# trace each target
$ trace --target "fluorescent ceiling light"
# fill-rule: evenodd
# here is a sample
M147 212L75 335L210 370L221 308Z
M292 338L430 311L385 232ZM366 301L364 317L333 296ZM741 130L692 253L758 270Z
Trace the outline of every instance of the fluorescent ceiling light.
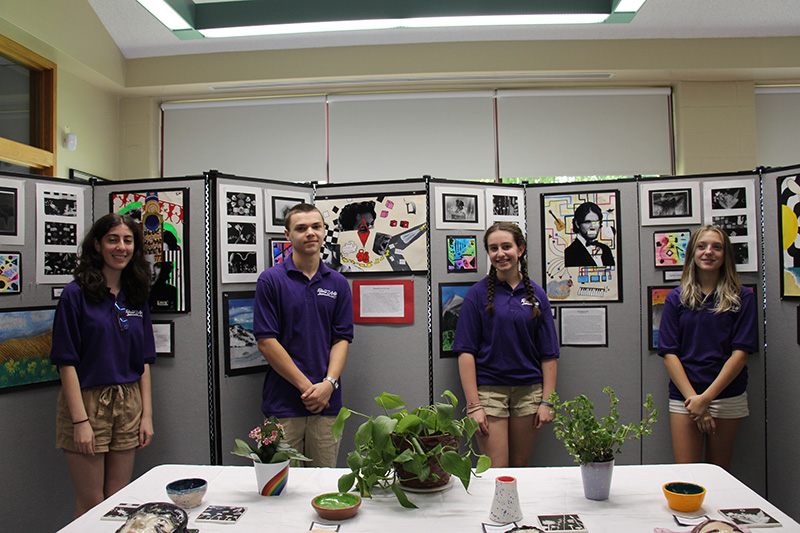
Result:
M188 30L193 29L191 25L168 4L163 0L136 0L141 5L154 16L163 24L172 31L179 30Z
M624 12L637 12L641 8L645 1L646 0L621 0L617 6L614 11L617 13Z

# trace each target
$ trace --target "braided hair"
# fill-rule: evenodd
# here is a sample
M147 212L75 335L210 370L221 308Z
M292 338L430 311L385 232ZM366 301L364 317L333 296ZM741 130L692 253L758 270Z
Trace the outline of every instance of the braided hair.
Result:
M526 292L525 300L531 303L533 309L531 319L537 318L542 313L538 301L534 295L534 290L528 275L528 268L526 256L527 252L527 245L525 237L520 228L516 224L509 222L496 222L486 230L483 241L485 250L488 252L488 239L491 234L497 231L505 231L511 234L517 247L520 248L525 247L525 250L519 259L520 271L522 275L522 279ZM493 302L497 277L497 272L495 267L491 266L488 276L488 304L484 311L488 314L494 313L494 306Z

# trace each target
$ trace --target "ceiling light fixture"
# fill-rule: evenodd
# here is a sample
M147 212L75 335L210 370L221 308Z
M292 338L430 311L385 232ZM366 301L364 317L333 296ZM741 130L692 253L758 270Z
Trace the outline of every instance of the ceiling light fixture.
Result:
M169 4L163 0L136 0L141 5L168 28L173 31L180 30L192 30L192 25L188 22Z

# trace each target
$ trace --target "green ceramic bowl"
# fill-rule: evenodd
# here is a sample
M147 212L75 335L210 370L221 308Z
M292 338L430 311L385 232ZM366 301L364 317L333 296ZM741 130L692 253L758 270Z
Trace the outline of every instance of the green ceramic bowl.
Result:
M359 495L350 493L326 493L314 497L311 502L312 506L320 517L327 520L343 520L348 519L356 514L361 503L361 498Z

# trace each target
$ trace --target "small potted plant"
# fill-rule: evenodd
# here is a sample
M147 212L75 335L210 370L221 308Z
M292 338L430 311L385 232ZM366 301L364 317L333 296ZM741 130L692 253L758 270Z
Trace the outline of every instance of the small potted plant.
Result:
M268 496L281 495L288 481L288 475L290 460L305 461L312 460L299 452L289 444L282 440L286 438L285 430L276 417L270 415L263 424L253 429L248 436L258 444L255 448L239 438L235 439L236 446L231 453L253 460L259 492L263 495Z
M658 411L653 405L652 395L648 394L644 403L645 415L640 424L619 425L619 414L615 406L619 401L611 387L604 387L603 392L609 396L609 413L598 421L593 412L594 407L591 401L584 395L580 395L573 399L562 403L554 391L548 401L554 405L554 432L557 438L563 442L568 451L581 466L585 498L595 500L606 500L609 494L615 454L620 453L623 443L630 439L639 439L644 435L651 435Z
M384 414L374 417L342 407L333 426L335 438L341 437L345 420L353 413L366 419L355 434L355 449L348 454L347 463L352 471L339 479L338 488L340 492L347 492L356 486L362 497L371 497L371 490L375 487L390 488L404 508L416 508L403 491L402 486L435 489L447 484L451 475L458 477L467 490L471 477L487 470L492 463L487 456L478 454L473 448L472 437L479 426L471 417L453 418L458 401L453 393L448 390L443 393L444 401L410 410L399 396L384 392L374 400L384 410ZM460 437L466 437L466 448L464 452L458 451ZM473 470L472 457L477 458L477 466Z

